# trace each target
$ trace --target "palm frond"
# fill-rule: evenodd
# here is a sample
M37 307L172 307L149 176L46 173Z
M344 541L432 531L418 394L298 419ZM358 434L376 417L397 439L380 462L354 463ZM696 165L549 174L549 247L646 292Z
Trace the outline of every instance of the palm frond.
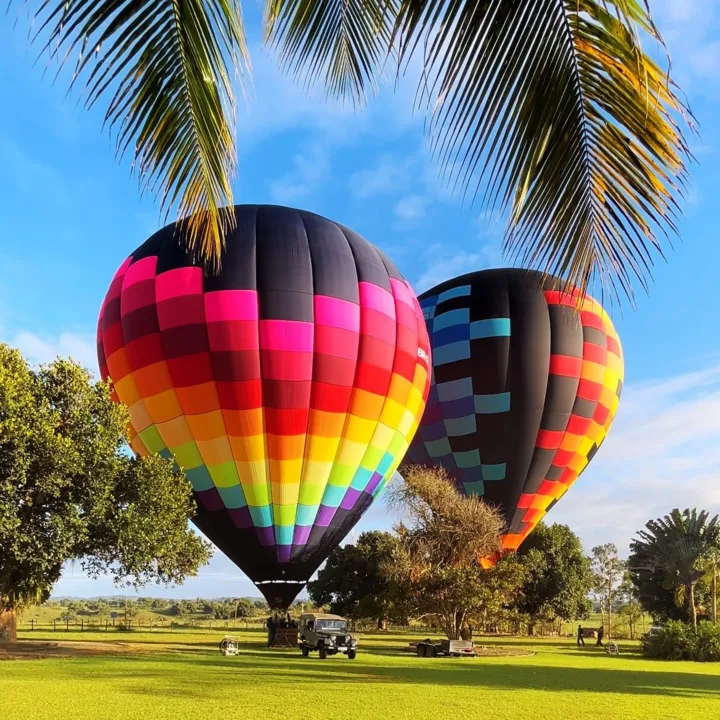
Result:
M35 16L40 26L33 39L45 37L44 50L63 67L71 56L77 57L71 87L83 76L87 79L83 89L87 107L109 96L104 122L115 132L119 157L132 145L134 152L133 167L143 188L159 194L164 216L177 204L185 242L204 259L218 267L225 234L233 225L231 181L236 165L234 94L230 67L240 74L248 67L248 55L239 0L43 0Z
M266 41L278 51L280 63L290 73L303 78L308 87L318 79L323 78L329 95L333 97L350 97L355 105L362 104L366 99L368 88L373 92L377 88L376 77L388 55L392 28L396 18L399 0L267 0L265 32Z
M493 209L510 212L504 249L512 258L559 275L584 290L595 276L615 292L633 298L633 278L646 288L656 254L662 253L661 239L675 233L690 152L682 132L692 125L692 115L666 73L641 49L640 34L662 41L643 0L402 0L394 33L400 44L400 58L405 62L420 49L425 55L426 80L417 96L432 108L430 124L431 146L446 179Z

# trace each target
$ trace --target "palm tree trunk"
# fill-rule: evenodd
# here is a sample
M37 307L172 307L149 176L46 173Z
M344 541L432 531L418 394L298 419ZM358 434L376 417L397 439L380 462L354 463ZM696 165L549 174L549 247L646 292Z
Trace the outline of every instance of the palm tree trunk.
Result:
M13 608L2 610L0 608L0 641L5 642L17 642L17 629L16 610Z
M697 629L697 613L695 601L695 597L694 593L695 583L691 582L689 585L689 595L690 611L693 623L693 627Z

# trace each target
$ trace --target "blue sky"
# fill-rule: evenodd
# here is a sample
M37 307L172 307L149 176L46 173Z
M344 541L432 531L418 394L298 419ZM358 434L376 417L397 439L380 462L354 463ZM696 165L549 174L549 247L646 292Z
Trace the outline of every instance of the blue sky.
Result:
M681 239L656 268L649 296L639 293L636 312L627 305L611 310L626 356L626 389L614 429L589 469L547 518L569 523L588 546L613 540L625 552L630 536L647 520L678 506L697 505L720 512L720 322L718 290L720 255L717 226L720 176L720 8L714 0L655 0L651 5L672 53L675 78L680 82L701 125L701 137L691 140L698 164L692 167L692 188L681 225ZM101 113L76 107L76 97L65 98L65 83L52 84L53 69L42 78L43 58L32 68L36 50L28 50L23 20L13 32L12 16L0 18L0 213L4 229L0 235L0 339L19 347L36 362L69 353L95 370L94 328L100 303L117 265L161 224L153 198L141 199L127 161L116 163L111 138L101 132ZM257 3L245 3L252 50L253 80L248 106L241 106L238 131L239 171L234 187L236 202L272 202L306 208L348 225L387 251L418 292L461 272L504 264L500 253L501 225L444 192L425 146L422 114L411 112L415 86L412 71L395 93L390 81L362 113L323 101L320 89L310 97L277 70L271 54L259 48L260 16ZM181 597L253 593L252 585L218 552L209 566L179 589L148 588L143 592ZM88 581L77 568L69 568L55 592L88 595L115 592L110 581ZM381 502L365 516L358 530L389 526L393 521Z

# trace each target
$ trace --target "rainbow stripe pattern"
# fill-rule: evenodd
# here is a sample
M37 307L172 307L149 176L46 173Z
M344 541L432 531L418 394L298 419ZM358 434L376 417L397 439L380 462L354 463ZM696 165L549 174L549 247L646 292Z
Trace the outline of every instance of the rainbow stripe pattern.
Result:
M290 579L305 582L367 509L399 465L418 426L428 396L430 351L423 315L413 291L385 255L350 230L317 215L275 206L236 206L237 227L227 238L221 273L214 275L194 262L179 245L173 224L156 233L121 265L111 283L100 312L97 335L99 364L103 378L111 377L117 398L129 407L131 446L137 454L159 453L175 459L192 484L199 508L195 523L255 581Z

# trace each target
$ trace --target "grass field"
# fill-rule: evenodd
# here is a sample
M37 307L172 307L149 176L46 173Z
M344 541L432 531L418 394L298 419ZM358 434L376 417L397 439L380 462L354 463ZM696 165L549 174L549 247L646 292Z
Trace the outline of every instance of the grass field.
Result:
M296 650L265 650L261 632L237 632L243 648L238 657L222 657L216 647L223 633L182 631L127 633L20 633L35 640L68 641L68 647L99 653L75 657L0 661L0 717L4 720L83 720L106 718L133 720L212 720L222 718L304 720L336 718L415 720L434 717L488 717L494 720L599 718L638 719L717 719L720 702L720 665L644 661L629 643L623 643L620 657L610 657L593 647L578 650L571 640L475 639L495 647L532 649L534 656L449 659L421 659L402 650L415 635L361 635L361 651L354 662L340 655L321 661L315 656L305 659ZM89 641L111 643L111 647L87 645Z

